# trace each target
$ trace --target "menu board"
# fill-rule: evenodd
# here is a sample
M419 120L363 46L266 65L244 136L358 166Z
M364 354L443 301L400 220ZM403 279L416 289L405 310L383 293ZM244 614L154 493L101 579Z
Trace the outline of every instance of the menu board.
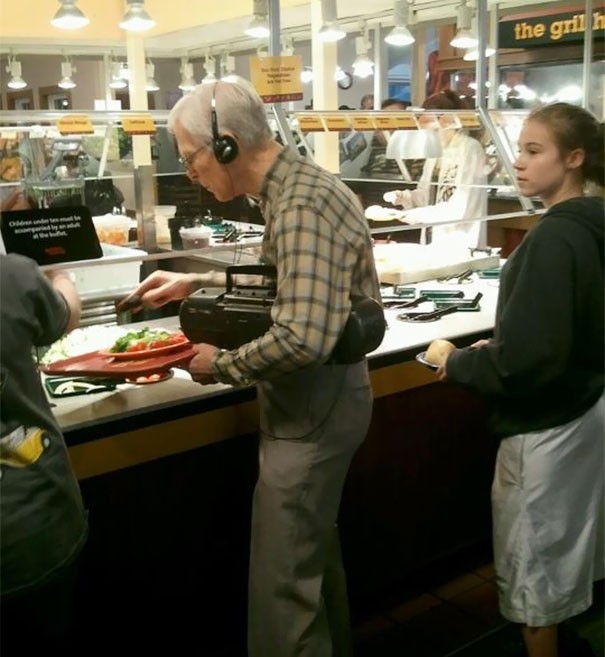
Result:
M83 206L5 211L0 214L0 230L7 253L16 253L30 257L40 265L45 265L99 258L102 257L102 251L89 209Z

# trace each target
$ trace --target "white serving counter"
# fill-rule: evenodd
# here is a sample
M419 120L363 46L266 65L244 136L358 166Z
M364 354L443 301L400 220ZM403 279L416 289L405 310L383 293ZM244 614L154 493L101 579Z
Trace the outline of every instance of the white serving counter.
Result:
M256 428L255 391L253 387L240 389L221 384L203 386L191 380L187 372L175 368L172 379L147 385L120 384L114 391L62 398L52 398L53 410L64 432L73 457L77 460L77 453L95 441L144 432L148 441L150 433L157 433L155 450L150 450L155 456L209 443ZM386 309L388 327L382 345L368 356L376 398L409 388L436 382L434 372L414 361L414 356L425 349L434 338L448 338L461 347L489 333L493 327L497 293L497 282L475 278L470 284L452 285L430 281L415 285L418 291L425 289L463 289L466 298L473 298L477 292L482 292L481 310L477 312L456 312L433 322L421 323L404 322L397 319L400 309ZM145 326L162 326L169 329L178 328L178 316L141 323ZM87 460L87 465L78 473L82 476L91 476L109 466ZM415 310L432 310L432 304L419 305ZM129 456L126 452L120 462L129 464ZM180 424L178 432L170 430L174 423ZM198 423L200 416L205 418L202 430ZM188 424L187 433L183 432L182 422ZM126 439L119 450L127 449Z

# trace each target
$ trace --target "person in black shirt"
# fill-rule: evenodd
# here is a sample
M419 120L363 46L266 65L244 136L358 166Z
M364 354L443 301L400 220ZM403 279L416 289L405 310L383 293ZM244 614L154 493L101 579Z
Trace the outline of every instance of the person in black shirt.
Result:
M592 602L592 583L603 576L603 509L605 420L604 381L604 203L601 197L584 195L586 182L604 183L603 127L587 110L568 104L556 103L532 111L521 132L515 167L519 189L526 196L540 196L547 211L502 268L494 338L441 356L439 378L462 384L484 395L490 405L492 431L501 438L492 490L494 557L499 586L501 612L507 619L520 624L529 657L564 657L565 645L558 650L558 624L588 608ZM566 654L591 654L575 650Z

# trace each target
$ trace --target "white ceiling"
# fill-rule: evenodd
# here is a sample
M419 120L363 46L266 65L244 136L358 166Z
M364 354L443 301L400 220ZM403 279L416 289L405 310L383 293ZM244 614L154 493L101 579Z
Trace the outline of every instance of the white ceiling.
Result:
M201 53L207 48L224 48L228 44L231 50L244 50L262 42L245 37L243 32L252 17L248 15L233 20L216 22L208 25L195 26L185 30L163 34L145 40L146 48L158 55L190 54ZM345 30L355 32L359 30L359 23L363 20L367 21L370 27L378 23L392 26L393 0L338 0L337 5L338 17ZM456 10L461 0L414 0L418 23L433 23L456 22ZM280 15L281 30L310 39L311 3L281 10ZM551 8L562 4L561 0L546 3L542 0L487 0L488 10L498 6L500 11L506 13L516 12L529 8ZM477 0L469 0L469 5L476 5ZM367 11L370 4L372 11Z
M144 38L144 46L149 57L164 57L201 56L209 49L214 53L221 52L227 48L233 53L255 49L267 42L246 37L243 33L251 18L250 14L233 19L215 22ZM393 0L337 0L337 9L339 20L346 31L358 32L362 19L371 27L381 24L387 26L393 25ZM98 55L112 51L118 52L124 49L124 43L112 43L78 39L77 43L40 43L38 39L22 38L9 42L0 41L0 54L13 50L30 54L60 54L67 48L70 55ZM453 23L456 19L456 10L461 0L414 0L418 24ZM280 10L280 32L291 34L296 41L310 40L311 2ZM567 9L571 5L584 6L584 0L558 0L547 2L540 0L487 0L488 9L498 8L500 15L506 15L534 11L540 9ZM468 4L476 7L478 0L467 0Z

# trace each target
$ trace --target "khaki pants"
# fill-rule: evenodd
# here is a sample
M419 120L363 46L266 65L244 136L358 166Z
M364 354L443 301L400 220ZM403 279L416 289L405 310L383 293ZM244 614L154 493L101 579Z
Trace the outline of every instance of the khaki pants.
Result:
M372 397L366 361L352 365L328 365L299 372L258 387L261 415L260 468L253 504L249 589L248 638L249 657L342 657L352 654L345 577L342 565L336 523L344 482L353 455L365 437L371 417Z

